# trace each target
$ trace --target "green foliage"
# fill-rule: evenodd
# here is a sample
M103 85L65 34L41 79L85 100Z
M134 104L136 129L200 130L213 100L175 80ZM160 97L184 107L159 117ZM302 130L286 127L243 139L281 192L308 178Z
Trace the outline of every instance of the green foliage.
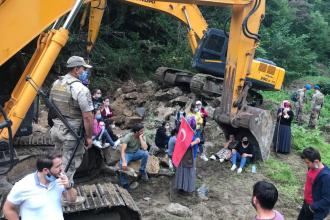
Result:
M293 143L294 147L301 152L304 148L309 147L313 147L317 148L320 152L322 157L322 161L327 164L330 164L330 153L329 148L330 150L330 144L326 142L325 138L320 131L321 130L315 129L313 130L307 129L301 126L295 125L292 126Z
M288 92L284 90L279 90L281 91L275 91L277 92L271 91L260 91L261 95L267 100L271 100L271 101L276 103L279 104L284 100L289 100L291 94Z
M288 198L295 198L296 201L299 201L300 197L299 196L299 190L301 186L301 184L295 174L291 167L287 164L275 159L274 157L270 156L270 158L263 164L265 173L271 180L275 182L278 188L279 192Z

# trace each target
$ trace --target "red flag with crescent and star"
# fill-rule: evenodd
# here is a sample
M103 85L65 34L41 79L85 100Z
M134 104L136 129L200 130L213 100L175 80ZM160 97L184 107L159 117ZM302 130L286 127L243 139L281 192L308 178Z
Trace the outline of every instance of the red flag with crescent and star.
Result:
M187 121L184 117L182 117L180 127L178 132L177 137L172 156L172 161L175 167L178 167L184 155L189 147L191 143L193 138L194 132L190 126Z

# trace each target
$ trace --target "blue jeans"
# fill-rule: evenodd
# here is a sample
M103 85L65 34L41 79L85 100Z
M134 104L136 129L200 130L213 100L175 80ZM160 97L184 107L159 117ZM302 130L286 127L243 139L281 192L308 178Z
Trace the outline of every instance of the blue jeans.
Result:
M140 173L144 173L146 168L147 163L149 154L148 155L148 151L143 150L139 149L137 152L133 153L126 153L125 156L126 162L128 166L129 162L138 160L142 159L140 169L139 168ZM128 180L126 174L122 173L120 173L120 184L123 186L128 186ZM120 161L120 169L122 169L122 158Z
M237 152L236 152L232 154L231 161L233 165L235 164L236 166L237 159L240 160L240 168L242 168L243 169L245 165L249 163L250 162L250 158L244 157L243 157Z
M201 141L198 145L198 149L200 150L198 150L201 155L204 151L203 150L203 140L202 133L201 129L196 129L196 133L194 134L196 134L196 138L200 138Z
M107 143L108 143L112 146L114 146L114 143L111 137L108 132L105 128L102 128L101 132L100 133L95 139L99 140L99 141L103 140Z

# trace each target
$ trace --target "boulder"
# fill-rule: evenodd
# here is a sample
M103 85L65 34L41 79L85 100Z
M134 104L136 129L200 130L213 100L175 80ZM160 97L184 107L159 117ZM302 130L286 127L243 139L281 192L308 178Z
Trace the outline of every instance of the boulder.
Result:
M141 123L143 119L140 117L136 116L132 116L130 117L125 117L125 122L124 127L127 128L131 128L135 125L133 124L140 123Z
M183 93L181 89L177 87L173 87L175 88L172 88L166 91L160 90L155 94L156 101L157 100L164 101L168 101L182 95Z
M129 81L121 87L123 93L130 93L136 91L137 91L137 87L135 83L134 82L130 80L131 81Z
M146 170L148 174L158 174L160 169L159 163L159 159L156 157L152 155L150 156L149 156L147 165ZM140 163L141 165L141 160L136 160L138 161L133 161L128 164L128 167L134 169L135 172L138 173L139 173Z
M137 99L139 95L138 92L132 92L130 93L124 94L124 96L123 96L125 100L132 100L130 99L136 100Z
M148 80L150 81L147 81L140 86L142 91L144 91L153 95L155 91L156 91L159 86L155 82Z
M182 217L188 217L192 216L192 212L189 208L178 203L171 203L164 209L171 214Z
M169 119L171 115L175 114L176 110L175 108L171 107L159 106L161 107L158 107L155 111L156 115L157 113L157 118L161 121L167 120Z
M171 106L175 106L177 105L181 106L185 106L186 104L189 100L189 98L187 96L183 95L178 97L177 97L174 99L170 100L170 102Z
M222 130L218 124L213 120L212 119L208 119L206 125L204 129L204 135L205 141L212 142L216 144L216 145L220 145L224 143L225 142L225 138Z
M208 113L208 118L206 119L213 119L215 108L214 108L210 106L206 106L205 109Z
M122 88L119 88L115 91L114 96L116 98L120 97L123 93L123 92Z

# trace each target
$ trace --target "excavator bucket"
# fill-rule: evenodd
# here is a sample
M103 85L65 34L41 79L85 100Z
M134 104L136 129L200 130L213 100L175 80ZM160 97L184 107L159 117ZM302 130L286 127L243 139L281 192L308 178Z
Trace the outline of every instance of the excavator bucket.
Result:
M268 159L273 138L274 130L274 126L272 117L270 111L265 110L249 106L244 106L238 113L230 122L215 112L215 120L219 123L227 137L230 134L235 134L235 136L239 141L242 137L247 136L249 140L254 146L255 155L255 159L264 161Z

